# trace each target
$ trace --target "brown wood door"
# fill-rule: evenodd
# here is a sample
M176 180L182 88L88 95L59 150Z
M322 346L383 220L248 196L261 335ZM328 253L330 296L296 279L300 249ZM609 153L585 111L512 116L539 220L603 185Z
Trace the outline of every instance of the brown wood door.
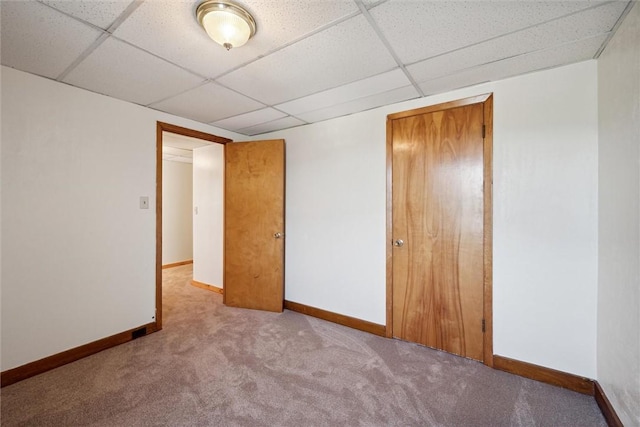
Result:
M483 360L484 209L483 103L402 117L391 121L392 157L392 315L393 336L477 360Z
M279 312L283 311L284 291L284 181L285 149L284 140L273 140L233 143L225 144L225 198L224 275L224 303L231 306Z

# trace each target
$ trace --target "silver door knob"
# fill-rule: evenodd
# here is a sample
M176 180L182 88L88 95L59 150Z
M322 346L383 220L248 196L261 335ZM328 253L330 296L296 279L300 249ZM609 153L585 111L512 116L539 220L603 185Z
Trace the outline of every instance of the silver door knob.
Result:
M275 233L274 234L274 238L279 239L282 237L282 233L278 232L277 232Z
M398 247L402 247L404 245L404 241L400 239L398 239L393 242L394 247L395 246Z

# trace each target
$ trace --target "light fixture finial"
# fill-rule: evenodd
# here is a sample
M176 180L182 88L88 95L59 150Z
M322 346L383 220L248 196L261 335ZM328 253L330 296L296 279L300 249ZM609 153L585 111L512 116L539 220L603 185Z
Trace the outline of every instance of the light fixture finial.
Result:
M206 0L199 5L196 11L197 20L211 38L216 42L229 50L233 47L239 47L245 44L256 32L256 24L254 19L249 12L242 7L228 1L216 0Z

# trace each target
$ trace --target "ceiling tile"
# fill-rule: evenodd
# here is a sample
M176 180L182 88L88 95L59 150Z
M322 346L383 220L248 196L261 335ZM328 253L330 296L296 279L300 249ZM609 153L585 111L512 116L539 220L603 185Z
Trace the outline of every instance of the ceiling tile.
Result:
M210 123L221 119L259 109L265 106L253 100L214 83L207 83L178 95L150 105L153 108L173 114L205 123Z
M95 41L99 38L101 32L60 13L40 3L33 1L3 1L0 8L1 18L1 61L3 65L31 73L55 79L83 52Z
M286 117L281 119L280 119L269 122L246 128L238 131L240 133L247 135L257 135L278 130L286 129L297 126L303 125L306 123L296 118L290 117Z
M412 84L400 68L394 70L361 80L345 85L285 103L277 105L277 108L290 114L295 115L324 108L381 93L397 88Z
M163 153L163 160L168 161L178 162L185 163L193 163L193 159L191 155L191 157L187 157L170 155L164 155Z
M430 57L536 24L604 2L602 1L426 1L390 0L370 10L372 16L395 51L405 64L413 63Z
M343 22L252 63L219 79L223 84L270 105L276 104L342 85L390 70L398 66L364 17L360 15Z
M287 114L272 108L266 108L259 110L250 112L211 123L212 125L233 131L246 128L279 119L287 116Z
M170 147L178 149L187 150L191 150L212 144L211 142L201 139L164 131L162 137L163 143L163 147Z
M362 0L362 3L366 6L364 7L370 8L378 5L387 1L389 0Z
M108 1L98 0L41 0L42 2L68 14L102 28L107 29L122 13L129 5L133 1L129 0Z
M187 163L193 163L193 150L213 143L200 139L164 131L162 136L163 146L163 160L173 161Z
M507 59L487 64L437 79L432 80L419 84L425 95L430 95L444 92L480 83L498 80L526 73L564 65L581 61L591 59L595 53L606 39L608 35L602 35L588 39Z
M191 157L174 157L174 158L170 160L172 161L184 163L193 163L193 158Z
M240 0L256 17L259 32L246 46L228 52L210 40L194 18L199 0L44 0L0 1L2 64L55 79L87 54L86 58L63 79L66 83L224 128L253 135L345 115L419 96L358 7L364 5L401 58L409 63L407 69L427 95L592 58L629 2L625 1L583 0L463 0L307 0ZM99 29L124 19L113 36Z
M395 89L382 93L322 109L305 113L296 117L311 123L342 116L398 102L416 98L420 96L416 89L412 86L407 86Z
M211 40L197 22L195 12L198 3L193 1L177 0L175 1L146 1L115 31L115 35L166 59L209 78L215 77L297 39L344 16L357 12L358 8L352 0L331 0L304 2L303 6L299 0L279 0L275 8L273 0L252 0L243 3L256 20L257 34L241 49L232 49L228 51ZM175 40L179 34L179 43Z
M201 83L202 79L149 54L110 37L66 76L64 82L110 96L143 105L149 104L155 101L184 91Z
M613 2L540 25L502 37L446 54L411 65L407 69L418 83L447 75L461 70L553 46L575 41L610 31L626 7L626 2Z
M169 155L187 157L192 157L192 150L186 149L176 148L168 146L163 145L163 155Z

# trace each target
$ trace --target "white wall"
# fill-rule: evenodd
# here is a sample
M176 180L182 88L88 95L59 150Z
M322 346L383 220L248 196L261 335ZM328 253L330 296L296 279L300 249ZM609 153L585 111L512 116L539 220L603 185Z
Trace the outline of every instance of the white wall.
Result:
M163 161L163 171L162 212L163 216L162 229L162 264L164 265L193 259L193 217L192 213L193 199L193 168L191 163L172 161Z
M595 60L571 66L503 81L498 86L496 106L494 116L496 124L494 154L494 285L495 353L592 378L596 375L595 341L597 292L597 65Z
M223 239L224 213L223 208L224 186L224 144L213 144L193 150L193 200L194 212L193 233L194 252L193 279L196 281L222 288L223 284Z
M2 222L2 193L3 193L1 184L3 175L2 174L2 137L1 133L2 125L2 109L3 103L1 102L2 98L2 85L0 84L0 335L2 332L2 287L2 280L3 276L2 269L3 262L2 257ZM1 370L2 360L1 347L2 349L1 335L0 336L0 372ZM0 82L2 81L3 67L0 66Z
M156 120L233 138L237 135L199 123L169 115L8 68L2 66L2 165L1 169L2 213L2 331L1 370L7 370L153 321L155 313L155 194ZM139 196L150 196L150 210L139 210Z
M342 118L258 137L287 139L286 299L378 323L385 322L385 114L494 91L494 353L589 377L595 377L595 337L597 241L597 138L596 61L587 62L403 103ZM138 210L138 196L148 195L155 206L155 120L161 120L237 139L247 138L9 69L2 68L2 132L2 371L151 321L153 315L155 218L152 210Z
M599 265L597 378L625 426L640 426L640 7L637 3L627 17L599 59Z
M381 110L323 122L261 137L265 138L284 138L286 142L286 166L285 299L381 324L385 324L385 187L385 116Z
M287 144L286 259L285 299L381 324L385 324L385 122L387 114L489 92L494 96L494 353L593 378L596 372L597 212L597 68L595 60L398 104L315 124L259 136L259 139L284 138Z

